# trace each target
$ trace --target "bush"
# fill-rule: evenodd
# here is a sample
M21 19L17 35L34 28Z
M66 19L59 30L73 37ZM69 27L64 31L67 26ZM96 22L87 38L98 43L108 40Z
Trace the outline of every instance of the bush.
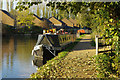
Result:
M111 75L115 75L118 76L119 74L118 70L119 66L118 64L120 63L120 56L116 56L116 54L114 53L106 53L102 54L95 56L96 63L97 65L98 77L103 77L101 78L107 77L111 77Z
M37 33L42 34L43 33L43 29L40 27L36 26L32 26L31 28L32 34L36 34Z
M106 55L106 54L103 54L99 55L94 58L96 58L97 68L98 73L99 71L98 77L108 77L109 76L111 71L110 70L110 60L109 56Z
M17 29L16 28L16 33L19 34L42 34L43 31L41 30L44 30L40 27L36 26L31 26L30 28L26 27L21 28Z

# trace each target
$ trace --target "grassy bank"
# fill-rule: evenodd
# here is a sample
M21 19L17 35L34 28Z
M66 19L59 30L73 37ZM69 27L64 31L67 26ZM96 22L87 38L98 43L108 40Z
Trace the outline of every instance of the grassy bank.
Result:
M68 47L63 51L57 54L59 55L57 56L52 59L48 61L47 62L47 63L39 68L38 67L37 73L33 73L31 76L31 78L56 78L56 74L55 76L56 70L57 68L61 68L59 64L58 66L59 62L60 64L61 62L64 58L72 49L81 39L84 35L81 35L80 38L76 39L76 41L70 44L69 47Z

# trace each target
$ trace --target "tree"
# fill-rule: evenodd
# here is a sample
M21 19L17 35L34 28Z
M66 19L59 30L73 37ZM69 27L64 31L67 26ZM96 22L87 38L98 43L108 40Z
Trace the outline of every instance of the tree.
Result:
M78 13L76 17L75 17L77 21L81 26L82 28L85 27L90 27L91 22L91 18L92 16L87 12L86 11L79 13L78 11Z
M37 6L37 15L40 16L39 6Z
M19 5L15 7L17 8L15 9L19 9L19 11L23 11L29 9L31 6L40 4L42 2L34 2L36 1L32 2L26 2L28 1L24 2L20 2L16 3Z
M15 21L14 24L15 26L13 27L18 28L17 26L17 22L16 17L17 19L17 13L19 13L15 10L13 8L10 12L11 16L13 17Z
M28 27L30 30L30 27L35 23L31 22L34 20L33 14L28 12L30 11L28 10L24 10L26 11L20 11L22 12L18 11L17 16L17 22L18 26L22 27L20 28L24 27Z

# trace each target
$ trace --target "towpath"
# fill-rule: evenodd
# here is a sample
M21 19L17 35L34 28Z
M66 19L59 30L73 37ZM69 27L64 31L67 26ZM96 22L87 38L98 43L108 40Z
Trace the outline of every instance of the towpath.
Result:
M74 78L89 78L96 77L96 72L95 68L94 59L92 58L91 57L95 55L95 47L91 46L90 41L91 43L91 36L89 35L85 35L80 41L67 56L63 59L59 65L61 65L61 67L62 68L58 69L57 74L59 78L67 78L65 77Z

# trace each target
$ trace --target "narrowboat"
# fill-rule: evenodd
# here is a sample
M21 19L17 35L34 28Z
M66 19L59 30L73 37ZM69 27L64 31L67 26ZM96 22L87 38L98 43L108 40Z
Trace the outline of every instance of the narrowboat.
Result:
M32 55L36 57L42 57L45 52L45 55L47 50L47 53L49 53L55 56L57 55L57 52L62 50L65 49L66 45L67 45L75 41L76 39L76 34L40 34L39 36L38 34L38 39L36 45L35 45L33 50L32 51Z

